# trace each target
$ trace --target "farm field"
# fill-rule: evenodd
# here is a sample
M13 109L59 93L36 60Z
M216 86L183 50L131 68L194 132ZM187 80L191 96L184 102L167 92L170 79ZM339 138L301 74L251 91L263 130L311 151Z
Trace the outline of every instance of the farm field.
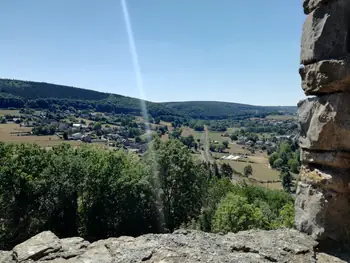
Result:
M230 127L232 128L227 128L227 133L230 134L231 134L237 130L239 130L239 128Z
M265 117L267 118L265 119L278 120L290 120L295 119L298 117L291 115L270 115Z
M190 135L192 135L193 136L195 140L200 139L202 140L204 135L204 132L199 132L194 130L194 129L187 127L183 127L182 132L182 136L186 137Z
M239 161L226 161L224 160L219 162L224 162L230 164L231 167L239 172L243 173L244 171L244 167L248 165L252 165L253 171L252 178L259 180L265 181L270 180L279 180L279 172L275 170L269 168L267 164L255 163L251 163Z
M34 136L36 135L24 136L18 135L16 134L30 132L32 128L26 127L22 127L21 128L19 124L11 123L7 123L9 124L0 124L0 141L14 143L24 143L22 142L31 143L35 143L39 145L44 147L48 147L60 144L65 142L75 146L79 145L82 142L74 141L65 141L61 139L57 136L56 135L48 136Z
M11 115L16 115L16 116L20 115L19 110L12 110L4 109L0 109L0 116Z
M221 136L224 132L216 132L210 131L208 132L209 138L212 141L216 141L220 143L226 140L229 141L231 141L229 137L225 137Z
M160 125L165 126L167 126L169 131L172 131L173 128L171 123L170 122L160 121Z

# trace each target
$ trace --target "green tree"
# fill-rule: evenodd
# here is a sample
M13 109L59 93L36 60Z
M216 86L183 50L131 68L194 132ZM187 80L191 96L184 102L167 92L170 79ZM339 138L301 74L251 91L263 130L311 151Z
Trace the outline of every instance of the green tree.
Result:
M112 152L101 149L89 147L80 147L78 154L86 159L85 166L85 179L82 183L81 190L85 195L81 196L78 209L80 219L80 235L93 240L112 236L125 235L138 235L144 233L157 231L158 227L158 220L154 197L151 185L147 180L149 176L147 167L140 160L137 155L127 153L123 151Z
M213 218L218 205L221 199L227 195L227 193L234 191L234 186L228 178L224 178L220 179L214 176L210 181L207 193L205 197L203 207L199 219L200 229L204 231L211 232L212 228Z
M0 166L0 210L1 218L0 241L0 247L5 248L10 248L43 230L46 222L47 214L38 209L45 200L42 195L46 190L45 186L42 187L40 175L47 165L48 161L46 150L36 145L24 144L8 144L0 143L0 161L3 165Z
M291 145L287 142L282 142L279 147L279 152L282 153L288 153L292 152Z
M100 122L96 122L93 127L94 130L97 131L102 129L102 124Z
M170 138L179 139L182 133L182 130L178 128L175 128L170 135Z
M227 163L223 163L221 166L221 173L223 177L232 178L233 171L232 167L228 164Z
M157 124L159 124L161 120L160 117L155 117L154 119L154 123Z
M180 138L181 142L189 148L191 148L195 146L195 141L193 135L190 135L186 137L181 136Z
M237 135L236 134L232 134L230 137L232 141L237 141L238 139Z
M248 165L244 167L244 175L248 177L248 176L252 175L253 171L253 169L251 165Z
M141 143L142 142L142 138L141 140L140 136L136 136L135 139L136 144L137 143Z
M283 159L279 158L275 160L272 166L274 168L282 168L284 163Z
M243 197L236 195L233 193L229 193L220 203L215 213L213 225L213 232L221 232L225 233L230 232L235 232L257 228L265 229L268 228L268 223L264 217L261 209L251 204L249 204L247 199Z
M299 160L294 159L290 159L289 161L288 159L288 164L290 171L294 173L298 173L299 171L300 165L298 161Z
M148 153L148 158L154 158L153 163L157 163L156 178L152 181L158 183L153 187L161 193L160 197L163 205L162 211L164 212L165 228L172 231L183 223L187 223L190 219L198 216L200 212L206 177L206 172L202 165L195 164L188 148L179 141L177 140L170 140L166 142L161 142L158 140L153 143L153 148L156 154Z
M280 174L280 176L282 180L282 185L285 191L287 192L291 192L292 180L291 173L290 175L289 171L286 170L284 171Z
M294 226L294 205L293 203L289 203L285 205L284 205L280 211L279 216L279 221L280 225L281 225L288 228L293 228Z
M228 148L229 142L226 140L221 143L223 144L225 148Z
M63 138L64 140L68 140L68 133L66 132L63 133Z
M222 144L216 144L215 149L216 151L221 153L222 152L224 151L226 147Z
M272 168L273 166L274 168L274 163L279 157L278 153L276 152L275 152L269 156L269 162Z

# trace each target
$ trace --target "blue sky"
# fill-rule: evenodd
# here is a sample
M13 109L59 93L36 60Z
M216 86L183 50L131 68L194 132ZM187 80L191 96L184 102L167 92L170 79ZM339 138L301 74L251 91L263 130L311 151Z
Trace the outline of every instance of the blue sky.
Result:
M153 101L213 100L265 105L295 105L303 97L298 74L301 30L304 17L301 1L274 0L127 0L143 77L146 98ZM29 1L11 0L0 1L0 59L0 77L49 82L57 83L136 97L140 96L135 79L122 10L119 0L33 0Z

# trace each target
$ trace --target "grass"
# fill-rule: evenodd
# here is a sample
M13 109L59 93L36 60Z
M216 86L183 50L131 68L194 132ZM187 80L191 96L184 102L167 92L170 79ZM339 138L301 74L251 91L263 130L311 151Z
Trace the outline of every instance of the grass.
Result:
M20 115L19 110L13 110L1 109L0 112L0 116L11 115L17 116Z
M252 165L253 171L252 178L263 181L272 180L279 180L279 172L275 170L270 169L267 164L257 163L253 163L238 161L230 161L222 160L221 163L225 162L226 163L230 164L231 167L239 172L243 173L244 171L244 167L248 165Z
M25 136L18 135L18 134L23 133L30 132L32 128L26 127L22 127L21 128L19 124L11 123L7 123L9 124L0 124L0 141L8 142L13 143L34 143L44 147L48 147L56 145L63 143L68 143L74 146L78 146L81 142L75 141L65 141L61 139L57 136L56 135L48 136L37 136L33 135Z
M195 131L194 129L187 127L183 127L182 130L182 134L181 134L182 136L187 137L190 135L192 135L193 136L195 140L200 139L202 140L204 136L204 132Z
M210 131L208 132L209 136L209 139L212 141L217 141L221 143L222 142L226 140L230 142L231 141L229 137L225 137L221 136L224 132L216 132Z
M161 136L161 140L164 141L168 141L169 139L169 134L165 134Z
M270 115L266 116L266 119L277 120L289 120L296 119L296 116L292 115Z
M237 130L239 130L239 128L238 128L230 127L232 128L227 128L227 131L226 132L230 134L231 134Z

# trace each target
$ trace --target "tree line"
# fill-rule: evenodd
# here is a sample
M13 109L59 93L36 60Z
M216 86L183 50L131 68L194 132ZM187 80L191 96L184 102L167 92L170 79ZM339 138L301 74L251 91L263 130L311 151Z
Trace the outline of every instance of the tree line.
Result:
M136 236L147 233L159 233L170 232L177 228L184 227L216 232L225 232L256 228L273 229L282 226L291 227L293 223L293 198L285 192L268 190L263 188L248 185L232 184L228 174L208 164L197 162L186 145L175 138L166 142L156 139L151 142L150 149L143 158L123 150L113 151L88 145L74 148L67 144L56 146L49 150L30 144L12 144L0 143L0 249L10 249L15 245L44 230L51 230L60 237L81 236L91 241L104 238L125 235Z

